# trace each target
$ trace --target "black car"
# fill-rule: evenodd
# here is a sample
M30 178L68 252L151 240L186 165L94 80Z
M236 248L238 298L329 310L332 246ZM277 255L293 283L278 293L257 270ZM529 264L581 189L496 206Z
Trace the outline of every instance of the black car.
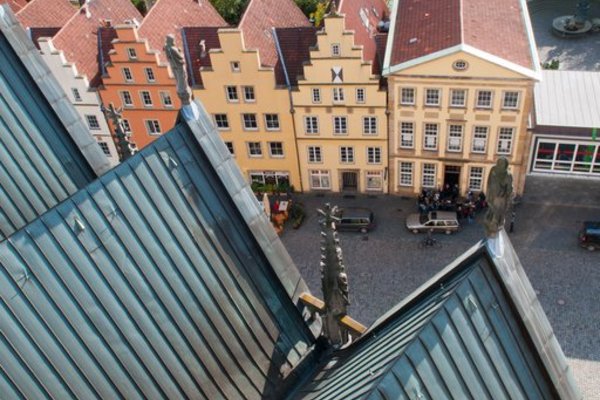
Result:
M593 251L600 248L600 221L585 221L581 230L579 234L579 242L581 246L591 251Z
M363 233L367 232L375 227L374 216L373 212L369 208L351 207L345 207L338 210L337 217L341 219L336 225L337 229L341 231L358 231Z

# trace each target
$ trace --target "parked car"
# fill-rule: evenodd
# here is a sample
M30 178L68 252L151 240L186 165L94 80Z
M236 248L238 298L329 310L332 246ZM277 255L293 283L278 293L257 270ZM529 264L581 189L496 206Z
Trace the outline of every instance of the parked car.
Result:
M579 234L579 242L581 246L591 251L593 251L600 248L600 221L585 221L581 230Z
M336 225L336 228L341 231L358 231L363 233L367 232L375 227L374 214L371 209L358 207L344 207L339 209L337 215L340 220Z
M460 226L455 212L439 211L432 211L425 214L417 214L419 213L412 214L407 217L406 224L407 228L414 233L425 232L430 230L434 232L443 232L447 234L450 234L459 230Z

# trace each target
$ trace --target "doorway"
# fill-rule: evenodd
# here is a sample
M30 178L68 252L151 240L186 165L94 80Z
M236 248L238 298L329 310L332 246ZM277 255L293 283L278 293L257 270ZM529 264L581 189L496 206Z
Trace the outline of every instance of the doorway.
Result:
M352 191L354 192L358 190L358 176L357 172L351 171L344 171L340 174L342 174L342 191Z
M459 166L446 165L444 172L444 188L448 187L452 189L455 185L459 186L460 178L461 167Z

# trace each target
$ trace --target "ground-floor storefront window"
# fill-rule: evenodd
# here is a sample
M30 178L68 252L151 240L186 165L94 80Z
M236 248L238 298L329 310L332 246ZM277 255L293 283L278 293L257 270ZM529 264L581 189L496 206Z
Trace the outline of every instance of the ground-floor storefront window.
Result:
M382 171L365 171L366 179L366 190L371 191L381 191L383 188L383 175Z
M328 170L310 170L310 185L311 189L331 189L330 180L330 175Z
M289 173L280 171L254 171L249 173L251 183L258 183L264 185L289 185Z
M539 138L535 147L532 167L532 171L541 172L567 173L576 174L584 174L600 176L600 143L590 142L547 139Z

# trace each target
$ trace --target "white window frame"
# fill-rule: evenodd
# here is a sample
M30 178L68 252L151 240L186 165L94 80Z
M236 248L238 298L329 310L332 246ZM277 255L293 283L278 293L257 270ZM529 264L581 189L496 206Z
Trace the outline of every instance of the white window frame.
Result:
M322 147L320 146L308 146L307 149L308 163L314 164L323 162L322 151Z
M311 189L322 190L327 190L331 189L331 185L330 172L329 170L309 170L309 181ZM318 185L314 185L315 181L315 177L318 181Z
M339 43L332 43L331 46L331 53L332 57L340 57L341 55L341 47Z
M413 122L401 121L399 129L400 130L399 145L400 148L412 149L414 146L415 123Z
M514 110L519 108L520 100L520 92L518 91L505 91L503 92L502 101L502 108L505 109L510 110ZM510 99L511 103L512 103L511 95L517 95L514 99L514 106L512 105L507 105L507 103Z
M467 103L467 90L465 89L451 89L450 92L450 107L455 108L465 108ZM462 95L458 95L461 94L462 92Z
M508 155L512 153L512 150L514 138L515 128L511 127L500 127L498 133L498 138L496 150L497 154ZM508 150L506 150L504 145L508 145Z
M152 83L156 81L156 77L154 73L154 70L150 67L145 67L144 70L144 72L147 82Z
M356 88L355 93L356 103L358 104L362 104L366 103L366 89L364 88Z
M231 141L226 141L224 142L227 148L232 156L236 156L235 155L234 143Z
M448 124L448 133L447 148L446 148L448 152L462 152L464 132L464 125L458 124Z
M264 114L264 118L265 128L268 131L278 131L281 129L280 125L279 114L273 113L266 113L268 114ZM276 121L276 126L272 123ZM270 126L271 123L274 126Z
M338 136L343 136L348 134L348 120L347 116L333 116L333 135Z
M99 141L97 142L103 153L107 156L112 156L108 143L101 141Z
M129 122L130 121L126 119L122 119L123 128L125 133L130 133L132 132L131 127Z
M127 48L127 52L128 58L134 60L132 59L137 59L137 53L135 49L136 48Z
M440 125L436 123L424 123L423 144L423 150L437 151L438 149L439 137L439 133ZM435 133L433 134L431 130L428 129L428 127L435 127ZM434 145L432 146L430 142L429 138L433 138Z
M332 90L332 95L333 103L344 103L345 100L343 87L333 87Z
M319 130L319 120L318 116L304 116L303 120L304 124L304 130L305 134L310 135L317 135L320 133Z
M143 107L152 107L153 105L152 97L150 91L143 90L139 92Z
M256 131L259 129L258 125L258 121L257 117L255 113L243 113L241 114L242 122L242 126L245 131ZM247 122L251 122L253 120L255 126L248 126Z
M172 108L174 107L173 102L171 97L170 92L166 91L160 91L159 93L161 100L162 105L166 108Z
M146 128L148 135L155 136L162 134L162 131L159 120L144 120L144 124Z
M80 93L78 88L72 88L71 90L74 100L74 102L81 102L83 101Z
M485 109L491 109L493 106L493 100L494 94L492 90L478 90L477 93L476 104L476 108ZM486 100L487 100L485 94L489 94L489 103L488 105ZM485 96L485 97L483 97L484 102L482 102L482 96Z
M382 148L379 146L372 146L374 147L369 146L366 150L367 154L367 164L381 164L382 162Z
M88 128L91 130L101 130L101 129L98 117L95 115L86 115L88 114L85 115Z
M250 158L262 158L263 156L262 147L261 142L246 142L247 151ZM254 149L255 153L253 155L253 151ZM258 150L258 152L255 151Z
M365 190L370 191L382 191L383 187L383 171L365 171Z
M425 89L424 98L424 105L427 107L439 107L441 103L442 92L441 89L431 88L427 88ZM429 100L435 96L430 96L430 92L431 94L436 93L436 95L437 101L434 103Z
M218 130L230 130L230 126L228 116L226 113L215 113L217 114L213 114L213 117L215 122L215 126L216 126ZM223 125L227 125L225 126L220 126L220 124Z
M244 98L244 102L249 103L255 103L256 101L256 96L254 86L250 86L246 85L247 86L242 86L242 90Z
M239 61L231 61L230 63L231 71L235 73L237 73L241 72L241 66Z
M474 126L473 131L473 138L471 146L471 152L475 153L484 154L487 152L487 144L489 136L489 126ZM481 149L480 142L477 141L483 141L483 149Z
M311 91L311 95L312 103L315 104L320 104L322 101L321 93L321 89L319 88L312 88Z
M123 106L124 107L133 107L134 105L132 96L130 91L124 90L125 91L120 91L120 95ZM129 100L129 102L126 101Z
M378 121L376 116L363 116L362 119L363 125L362 123L363 135L368 136L374 136L378 135Z
M225 90L226 98L227 102L232 103L239 103L239 95L237 90L237 86L231 85L227 85L226 87L225 85Z
M283 144L283 142L278 141L276 142L268 142L269 154L271 158L284 158L285 156ZM281 154L275 154L273 151L274 147L277 147L278 144L281 150Z
M410 162L400 161L398 166L399 176L399 186L413 187L413 181L414 163Z
M468 190L478 192L482 190L483 186L485 171L484 167L474 166L469 166L469 173Z
M437 179L437 165L433 163L423 163L422 165L421 186L424 188L435 188Z
M400 90L400 104L403 105L411 105L411 106L415 105L416 97L416 89L411 87L401 87ZM406 95L405 97L405 93L406 91Z
M352 146L342 146L340 148L339 147L340 163L345 164L353 164L355 160L354 153L354 147Z
M132 72L130 68L128 67L122 67L121 70L124 80L129 83L134 82L134 80Z

